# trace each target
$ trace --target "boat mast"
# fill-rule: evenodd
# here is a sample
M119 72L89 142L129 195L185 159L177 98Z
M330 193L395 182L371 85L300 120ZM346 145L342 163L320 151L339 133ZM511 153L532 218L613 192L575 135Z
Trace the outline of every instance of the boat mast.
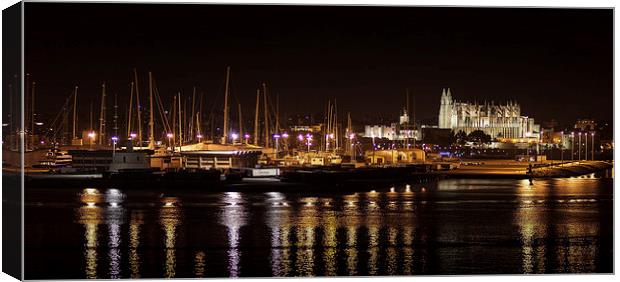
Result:
M239 132L238 134L241 142L239 143L244 143L242 142L243 136L243 123L242 114L241 105L242 104L238 103L238 108L239 126Z
M105 132L104 134L105 128L105 101L106 87L104 82L102 85L102 91L100 108L99 129L99 134L100 136L98 144L101 145L105 137Z
M149 76L149 143L148 147L149 149L153 149L155 148L154 127L154 116L153 111L154 113L153 104L153 92L152 85L153 87L152 78L152 74L149 70L148 74Z
M279 93L277 93L276 96L276 119L275 132L273 133L277 134L280 133L279 115L280 114L279 109Z
M78 86L75 86L74 91L73 113L73 118L72 135L72 139L77 139L76 132L76 126L77 110L76 112L77 106L77 100L78 90Z
M257 89L256 96L255 119L254 124L254 145L257 146L258 146L259 136L259 109L260 95L260 91L261 90Z
M267 102L268 102L267 98L267 94L266 85L264 82L262 85L263 86L264 108L264 117L265 129L264 133L265 143L265 148L269 148L269 120Z
M180 151L183 144L182 126L181 111L181 94L179 91L177 100L178 102L178 113L177 111L178 119L179 138L179 151Z
M176 107L177 101L176 103L177 97L177 96L176 94L173 98L172 108L171 108L170 112L172 116L172 127L173 125L172 132L172 136L173 134L172 140L172 144L173 150L174 152L174 147L176 147L176 140L177 136L176 132L177 124L177 116L176 111L177 105Z
M138 148L142 146L142 130L141 115L141 111L139 93L139 86L137 72L135 68L134 70L135 84L136 102L137 112L138 132L138 138L139 144Z
M117 97L117 93L115 93L114 96L114 117L113 115L114 123L114 129L113 127L114 132L114 136L117 137L118 135L118 110Z
M34 124L35 126L35 96L36 82L33 81L32 84L31 103L31 133L32 137L30 141L31 144L31 148L34 148L34 143L35 129Z
M230 72L230 68L228 65L226 73L225 91L224 106L224 116L223 131L222 144L226 144L228 137L228 117L229 113L228 104L229 84Z
M128 109L127 126L127 136L129 137L131 136L132 116L133 99L134 93L134 82L131 82L130 85L130 97Z
M191 112L189 128L189 133L190 139L194 139L196 137L194 125L194 118L196 113L195 108L195 100L196 92L196 88L194 85L193 90L191 108Z
M405 145L404 147L408 149L409 147L409 133L411 129L410 124L411 123L407 122L407 128L404 140L405 141ZM408 117L410 113L410 111L409 104L410 106L409 99L409 92L407 88L406 91L406 102L405 113Z

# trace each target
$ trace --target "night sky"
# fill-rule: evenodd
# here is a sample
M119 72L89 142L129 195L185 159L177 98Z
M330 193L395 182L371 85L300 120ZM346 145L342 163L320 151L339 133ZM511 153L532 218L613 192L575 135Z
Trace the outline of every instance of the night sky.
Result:
M588 117L611 122L613 118L613 15L611 9L529 9L483 8L260 6L133 4L60 4L26 3L26 70L37 83L37 111L55 114L76 83L80 88L80 111L86 117L91 98L97 108L101 82L106 82L111 95L117 93L123 109L128 102L129 87L134 67L139 71L142 97L147 95L147 71L153 71L160 92L168 102L177 91L190 96L193 86L206 93L207 105L222 105L226 65L232 68L231 92L241 102L246 116L253 116L256 89L262 81L268 84L272 94L279 93L282 114L322 113L329 98L337 98L340 113L351 111L354 121L383 116L396 116L405 103L405 88L415 95L417 119L437 118L442 87L449 87L457 100L497 101L516 100L521 104L522 113L543 122L553 118L565 124L572 124L578 118Z

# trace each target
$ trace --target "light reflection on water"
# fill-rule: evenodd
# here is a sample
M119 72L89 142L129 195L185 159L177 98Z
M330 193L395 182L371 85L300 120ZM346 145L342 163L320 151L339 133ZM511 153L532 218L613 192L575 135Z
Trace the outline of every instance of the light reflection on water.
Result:
M82 226L82 277L89 278L289 276L388 275L474 273L541 273L610 271L606 239L610 234L607 215L612 204L610 188L594 179L564 179L530 182L473 180L443 181L436 185L377 187L356 193L317 195L290 194L277 192L263 193L219 193L204 197L179 194L174 196L134 200L123 192L115 189L83 189L78 195L79 206L76 210L76 222ZM266 259L266 264L254 265L261 256ZM186 216L192 220L192 224L185 224Z

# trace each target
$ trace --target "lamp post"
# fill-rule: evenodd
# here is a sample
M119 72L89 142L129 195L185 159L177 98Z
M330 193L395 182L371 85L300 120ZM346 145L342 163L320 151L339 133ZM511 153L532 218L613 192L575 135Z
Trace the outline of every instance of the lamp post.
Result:
M563 153L564 148L563 144L564 138L563 132L564 133L562 130L561 135L560 143L561 155L561 163L563 163Z
M281 137L281 135L279 134L274 134L273 137L275 140L275 155L277 159L279 148L279 140Z
M95 137L95 133L92 131L88 133L88 136L90 141L89 145L89 149L92 149L92 145Z
M113 142L112 141L113 145L113 157L114 159L116 148L116 142L118 141L118 137L114 136L111 138Z
M352 132L349 136L351 153L350 152L351 157L354 157L354 152L355 154L354 147L354 138L355 136Z
M574 159L574 132L571 132L571 161L575 160Z
M204 137L200 134L199 133L196 137L198 138L199 142L200 143L201 143L201 139Z
M168 141L168 147L171 147L171 139L174 135L172 133L168 133L166 134ZM172 148L172 152L174 152L174 148Z
M312 136L309 132L306 136L307 151L309 154L312 138Z
M288 140L289 134L285 132L285 133L282 134L282 138L284 139L284 146L287 153L286 155L288 156L288 151L289 147L288 146Z
M594 161L594 138L595 132L593 132L591 133L592 139L591 145L592 149L591 156L592 161Z
M239 136L237 133L232 133L231 136L232 140L232 144L236 144L235 143Z
M584 151L585 155L586 153L584 160L588 161L588 134L587 132L583 134L583 136L586 140L586 149Z
M246 134L244 135L245 141L246 146L248 143L249 145L249 141L250 135L249 134Z
M581 161L581 132L579 132L578 135L579 144L578 145L578 160Z

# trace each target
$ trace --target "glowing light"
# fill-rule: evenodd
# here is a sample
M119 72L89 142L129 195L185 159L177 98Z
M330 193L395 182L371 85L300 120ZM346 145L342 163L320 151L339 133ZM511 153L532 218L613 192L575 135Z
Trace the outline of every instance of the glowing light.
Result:
M304 139L304 136L301 134L298 135L298 140L301 141L305 140Z
M165 135L169 138L172 138L174 135L172 133L168 133Z
M244 137L245 139L249 139L250 137L250 135L249 134L245 134Z
M118 137L114 136L110 138L115 142L118 141Z
M137 137L137 134L135 133L131 133L130 136L131 139L133 139Z
M91 139L95 139L94 138L96 134L95 133L91 131L91 132L88 133L88 137Z
M204 137L200 134L199 133L196 137L200 139Z
M289 134L287 133L283 133L282 136L284 138L288 138L289 136Z
M276 139L282 138L281 137L281 135L279 134L275 134L272 136Z
M234 141L238 139L239 135L236 133L232 133L231 136L232 140Z

